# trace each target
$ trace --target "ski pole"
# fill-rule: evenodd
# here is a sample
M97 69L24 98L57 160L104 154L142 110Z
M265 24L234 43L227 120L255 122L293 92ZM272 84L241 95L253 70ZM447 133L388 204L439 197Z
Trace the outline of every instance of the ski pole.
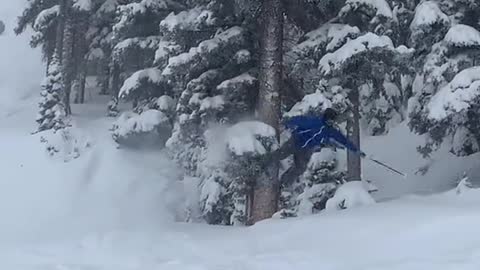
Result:
M406 174L401 172L390 166L376 159L371 156L367 158L369 159L369 160L375 163L388 169L389 170L402 176L405 178L408 176Z

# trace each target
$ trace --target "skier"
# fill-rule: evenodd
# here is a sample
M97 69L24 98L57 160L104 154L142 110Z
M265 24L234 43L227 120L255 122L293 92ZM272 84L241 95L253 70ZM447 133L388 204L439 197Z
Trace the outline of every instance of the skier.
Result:
M328 107L324 112L322 117L306 116L300 116L294 117L288 120L284 126L291 131L292 135L288 141L282 145L279 149L272 153L266 158L270 162L279 161L284 159L293 154L295 161L295 165L285 172L282 176L282 183L293 180L305 171L308 162L313 152L317 151L321 148L327 146L335 146L348 149L354 153L359 154L362 158L366 156L358 147L347 139L335 126L335 121L337 117L336 111Z

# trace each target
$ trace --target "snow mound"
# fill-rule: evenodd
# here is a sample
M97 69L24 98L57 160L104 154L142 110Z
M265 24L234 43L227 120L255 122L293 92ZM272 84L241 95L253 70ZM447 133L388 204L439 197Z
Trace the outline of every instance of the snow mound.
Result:
M239 156L246 154L244 153L266 154L268 150L273 150L277 148L276 139L276 132L274 128L262 122L256 121L244 121L246 122L241 122L233 126L227 130L227 146L230 151ZM267 149L265 144L261 139L270 139L269 145L271 149Z
M327 201L326 206L326 210L336 210L347 209L367 205L375 204L375 200L373 198L369 193L365 182L361 181L351 181L353 182L348 182L340 186L333 197Z
M447 33L444 39L448 45L454 46L461 47L480 46L480 32L474 28L470 26L462 24L458 24L451 27Z
M348 12L353 11L357 9L362 6L366 6L376 11L376 16L383 16L388 18L392 18L393 16L392 10L386 0L347 0L345 5L340 12L340 14L344 14Z
M375 48L385 48L394 49L393 43L389 37L385 36L379 36L372 33L368 33L355 39L349 41L340 48L334 52L326 54L319 62L319 68L323 73L328 74L335 70L340 68L342 64L348 60L356 55L368 50Z
M441 10L435 1L425 1L416 7L415 12L414 18L410 25L410 29L413 31L421 28L425 26L430 26L436 23L446 24L450 21L447 15L441 11Z
M48 154L55 159L58 159L67 162L76 159L81 156L81 154L91 147L91 138L84 132L79 128L74 126L70 126L57 130L50 129L36 134L34 136L39 138L40 142L44 143Z
M428 118L436 120L441 120L449 116L454 113L457 113L470 107L470 102L474 99L480 96L480 66L476 66L464 70L457 74L452 81L442 88L431 100L428 105L429 113Z
M151 144L157 142L163 130L170 130L170 124L169 119L163 112L152 109L139 114L128 112L122 114L113 125L112 132L112 136L117 143L130 146L140 146L146 144Z

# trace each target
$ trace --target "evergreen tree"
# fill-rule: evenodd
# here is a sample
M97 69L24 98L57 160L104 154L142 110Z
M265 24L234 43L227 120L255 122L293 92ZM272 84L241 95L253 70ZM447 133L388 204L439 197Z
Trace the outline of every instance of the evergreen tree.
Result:
M35 31L31 38L30 45L33 47L42 47L43 58L47 61L47 66L53 58L56 47L57 33L57 29L59 21L60 9L60 0L29 0L28 3L21 16L19 16L15 32L18 35L24 32L29 26Z
M373 1L347 0L343 4L338 2L333 5L328 5L337 16L313 31L307 32L287 54L287 67L293 87L303 89L305 97L291 107L284 117L307 114L320 116L326 108L333 107L340 115L340 122L346 123L346 131L355 144L360 145L360 127L364 126L368 134L377 135L386 133L392 125L399 123L404 119L405 101L408 97L408 83L409 70L404 67L410 52L405 46L409 32L399 30L409 23L413 16L411 9L416 6L409 1ZM349 152L348 156L349 180L360 180L360 157ZM297 190L300 179L291 179L292 184L283 187L283 195L287 194L289 205L291 213L292 205L299 202L299 194L291 191ZM333 171L337 171L341 176L342 168L330 167ZM294 158L295 162L305 162L303 158ZM299 186L306 186L305 182Z
M410 102L410 126L415 132L426 135L426 143L418 149L426 158L446 141L450 147L452 153L462 156L478 152L478 139L476 123L478 101L474 93L478 90L476 86L480 48L480 28L476 23L472 23L472 14L480 14L480 9L478 3L467 1L460 1L448 6L441 1L429 1L428 4L435 12L434 20L425 22L436 26L435 30L424 31L425 35L424 39L435 43L424 57L419 59L420 67L414 82L414 95ZM421 4L416 10L415 18L425 17L424 10ZM429 25L421 27L425 28Z
M46 77L42 83L41 88L41 101L39 105L40 109L36 120L39 125L37 132L39 132L51 129L57 130L65 127L65 118L66 112L62 100L63 80L60 67L60 63L56 57L54 57L48 67Z
M283 217L289 217L313 214L325 209L326 202L333 197L338 186L342 184L346 181L346 174L343 170L339 168L335 151L326 147L319 152L313 153L307 166L306 170L299 178L294 180L290 185L284 187L282 191L281 204L282 208L279 214Z
M233 187L227 180L224 165L210 166L204 163L209 148L205 135L213 124L232 124L253 112L257 85L256 72L252 69L254 61L254 49L251 36L248 30L251 26L248 20L240 16L235 17L233 3L210 1L205 5L196 5L191 8L176 14L171 14L160 24L166 39L164 46L157 51L156 65L165 66L161 72L162 81L168 82L169 88L173 90L173 95L178 98L175 123L172 136L167 145L173 158L181 164L187 176L197 177L203 187L221 186L221 189L202 188L202 196L201 208L208 223L230 223L232 210L224 203L225 199L236 195L231 192ZM175 56L167 57L176 48L181 48L183 52ZM219 219L216 213L231 213Z

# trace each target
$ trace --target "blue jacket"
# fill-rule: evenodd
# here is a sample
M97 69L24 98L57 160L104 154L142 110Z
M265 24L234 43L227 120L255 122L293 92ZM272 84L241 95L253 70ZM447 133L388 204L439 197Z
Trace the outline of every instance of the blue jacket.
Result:
M309 149L321 146L325 144L339 144L353 152L361 153L360 149L346 138L341 132L328 124L326 122L323 118L319 117L305 116L298 116L290 119L286 122L286 127L291 130L297 147Z

